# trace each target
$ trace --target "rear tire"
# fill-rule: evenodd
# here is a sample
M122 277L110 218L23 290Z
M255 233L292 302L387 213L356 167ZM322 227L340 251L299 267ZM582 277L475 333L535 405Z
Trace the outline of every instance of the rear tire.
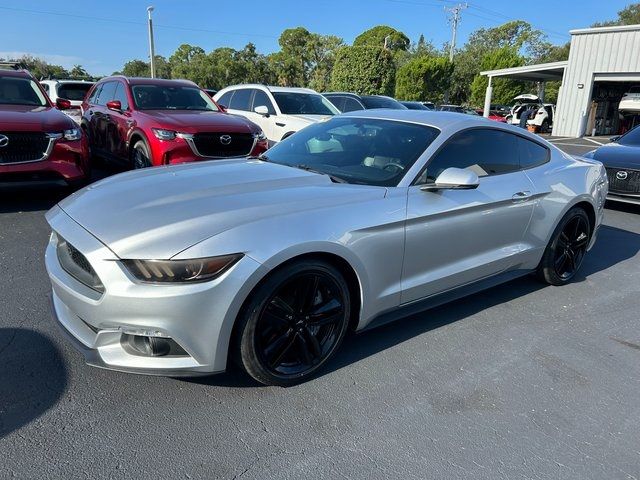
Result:
M558 286L567 284L574 278L584 259L591 236L591 227L588 215L582 208L577 207L570 210L562 219L556 228L545 251L536 273L539 280L548 284Z
M133 169L138 169L147 168L153 166L150 150L145 141L143 140L138 140L134 145L131 152L131 161Z
M287 387L308 380L332 357L342 342L348 327L350 315L350 299L348 285L339 271L324 261L308 259L289 264L271 274L251 295L238 318L234 349L236 363L252 377L262 384Z

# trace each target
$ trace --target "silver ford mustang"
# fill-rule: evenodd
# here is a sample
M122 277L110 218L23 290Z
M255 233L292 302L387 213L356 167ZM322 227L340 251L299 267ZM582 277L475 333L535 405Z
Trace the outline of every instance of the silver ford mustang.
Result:
M57 322L85 355L89 364L120 371L176 376L221 372L233 360L260 383L287 386L306 379L320 369L339 347L348 329L360 331L532 272L548 284L561 285L573 279L600 226L608 185L604 168L599 162L572 158L535 135L508 125L453 113L388 110L374 110L343 115L308 127L275 146L261 157L211 161L125 173L97 182L61 202L46 214L53 231L46 253L46 264L53 288L53 306Z

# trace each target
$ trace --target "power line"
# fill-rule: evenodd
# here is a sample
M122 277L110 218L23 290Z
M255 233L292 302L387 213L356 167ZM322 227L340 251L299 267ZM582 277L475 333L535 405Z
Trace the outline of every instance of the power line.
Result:
M469 7L466 3L464 4L457 4L453 7L445 7L445 11L450 12L449 22L452 28L452 38L450 46L449 57L450 62L453 62L453 60L456 44L457 31L461 18L461 11Z
M0 9L5 10L28 14L45 15L59 16L61 17L97 21L120 24L135 25L142 25L146 26L146 22L99 17L40 10L27 9L12 7L0 6ZM154 27L159 28L187 31L210 33L221 35L230 35L248 37L261 37L273 39L277 39L277 36L257 33L233 32L181 26L161 24L154 23Z

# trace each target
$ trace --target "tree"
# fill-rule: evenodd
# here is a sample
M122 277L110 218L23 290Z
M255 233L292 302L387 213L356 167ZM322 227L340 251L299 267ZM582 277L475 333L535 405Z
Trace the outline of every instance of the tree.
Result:
M640 24L640 3L633 3L618 12L618 19L597 23L592 26L596 27L603 26L630 25Z
M395 96L404 100L415 100L422 101L429 100L439 102L443 100L445 92L449 89L451 78L453 71L453 65L447 58L422 56L409 61L399 69L396 78L396 85Z
M73 78L86 78L90 77L90 76L86 70L80 65L74 65L74 66L69 72L69 76Z
M336 55L335 63L331 77L331 89L338 90L354 91L363 94L372 94L393 95L395 87L395 80L396 68L391 52L380 47L364 46L346 46L339 49Z
M519 55L515 47L504 46L485 55L480 63L480 67L482 71L521 66L525 64L525 59ZM497 78L493 80L493 102L501 104L510 104L514 97L526 90L527 86L523 82L507 79ZM471 104L477 106L484 105L485 94L488 83L488 78L477 74L471 85Z
M213 75L211 62L204 50L200 47L187 44L181 44L169 58L168 61L171 73L171 78L180 78L190 80L202 86L209 86L212 82Z
M353 46L370 46L382 48L386 46L388 48L393 51L408 51L410 44L410 40L404 33L385 25L380 25L367 30L356 37L353 43Z
M464 47L456 55L454 61L455 67L452 80L451 99L459 103L467 102L471 94L470 85L481 70L480 65L484 56L493 51L506 47L511 48L523 56L525 60L539 57L547 44L544 39L544 35L525 21L511 21L497 27L485 29L481 28L472 33Z
M123 67L121 73L126 76L131 77L150 77L150 68L148 63L137 59L126 62Z
M7 58L6 61L13 61L21 63L37 79L52 78L69 78L69 72L62 66L50 64L43 59L29 55L24 55L18 58Z

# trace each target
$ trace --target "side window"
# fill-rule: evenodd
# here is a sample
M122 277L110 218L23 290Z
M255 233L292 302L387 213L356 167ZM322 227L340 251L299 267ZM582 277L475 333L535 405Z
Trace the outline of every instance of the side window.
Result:
M517 142L521 168L526 169L535 167L543 164L549 161L550 152L547 148L522 137L517 137Z
M232 91L227 92L220 97L217 102L220 105L225 106L223 107L229 108L230 102L234 93L233 89Z
M50 89L49 84L44 84L45 83L41 84L41 85L47 94L51 93L50 92Z
M431 160L427 165L426 172L420 179L428 183L435 181L438 175L447 168L453 167L472 170L480 177L513 172L520 169L517 145L517 137L513 134L495 129L470 129L456 134L449 139L445 145Z
M350 97L346 97L345 100L344 109L343 107L342 112L346 112L362 110L364 109L362 105L355 99Z
M128 99L126 92L126 86L121 82L117 82L117 84L113 98L113 100L117 100L121 102L122 110L128 110L129 106Z
M102 88L98 96L96 104L101 105L106 105L107 102L113 100L115 92L117 82L111 81L103 84Z
M102 88L103 84L97 84L93 90L91 94L88 99L88 103L92 104L96 104L100 92Z
M231 109L246 111L250 111L251 97L254 90L245 88L244 88L236 90L231 100L229 107Z
M344 112L344 105L345 97L336 95L334 95L326 97L336 108L342 112Z
M259 106L267 106L269 115L275 115L276 113L273 105L271 101L265 92L261 90L256 90L254 95L252 111Z

